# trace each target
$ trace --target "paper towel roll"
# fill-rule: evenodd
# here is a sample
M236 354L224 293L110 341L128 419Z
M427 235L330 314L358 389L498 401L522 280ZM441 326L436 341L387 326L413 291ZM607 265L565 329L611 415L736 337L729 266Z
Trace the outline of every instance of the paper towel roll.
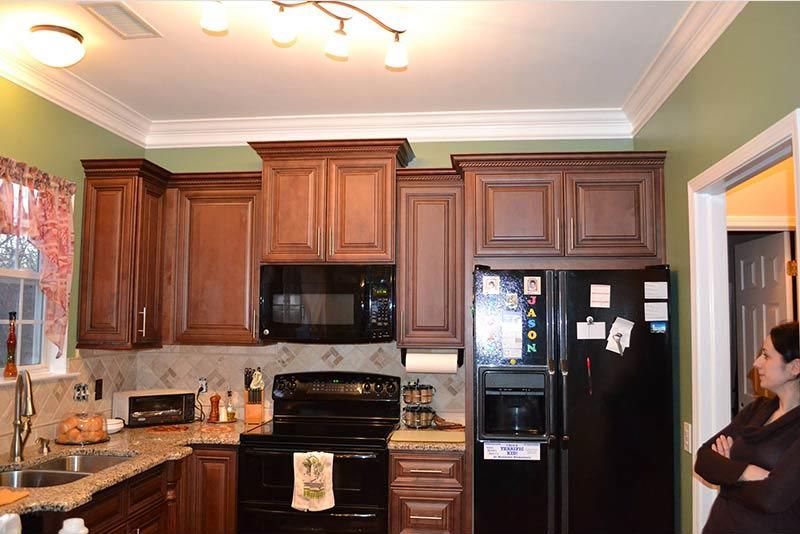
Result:
M458 368L458 350L407 350L405 363L407 372L412 373L456 373Z

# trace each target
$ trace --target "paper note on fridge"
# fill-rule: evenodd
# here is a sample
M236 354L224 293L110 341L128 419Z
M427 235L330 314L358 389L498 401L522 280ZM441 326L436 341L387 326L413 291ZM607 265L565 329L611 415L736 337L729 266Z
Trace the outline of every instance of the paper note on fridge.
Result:
M605 322L577 322L577 339L581 340L586 339L605 339L606 333Z
M595 308L610 308L611 296L611 285L591 284L590 289L590 307Z
M503 357L508 359L520 357L522 349L522 316L518 314L504 314L502 317L502 336L501 340Z
M617 317L611 327L607 341L606 350L622 355L623 351L630 346L630 341L631 331L635 323L623 318Z
M484 459L489 460L516 460L539 461L541 458L541 447L539 442L484 442Z
M644 302L644 309L645 321L668 321L668 307L666 302Z
M668 286L667 282L644 282L644 299L668 299Z

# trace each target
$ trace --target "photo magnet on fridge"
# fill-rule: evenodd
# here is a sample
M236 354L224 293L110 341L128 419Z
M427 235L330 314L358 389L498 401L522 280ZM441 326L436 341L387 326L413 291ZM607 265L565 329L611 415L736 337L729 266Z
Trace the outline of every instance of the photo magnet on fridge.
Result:
M541 277L535 276L523 276L523 295L541 295Z
M483 293L487 295L499 295L500 291L500 276L484 276L482 280L483 288Z
M656 322L650 322L650 332L654 334L666 334L667 327L667 323L662 321Z

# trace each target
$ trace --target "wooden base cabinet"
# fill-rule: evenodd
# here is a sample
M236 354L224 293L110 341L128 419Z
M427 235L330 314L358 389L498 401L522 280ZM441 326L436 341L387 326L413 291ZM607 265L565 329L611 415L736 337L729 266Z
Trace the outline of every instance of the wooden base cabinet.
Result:
M77 347L123 349L161 346L161 287L162 279L163 199L169 172L143 159L120 160L82 160L86 177L82 237Z
M186 517L186 534L236 534L237 498L237 449L233 447L204 447L196 446L189 460L188 477L188 503Z
M397 325L397 343L399 347L436 347L459 348L464 346L464 225L463 184L456 171L448 169L405 169L398 172L398 248L396 273L398 321Z
M423 452L399 451L390 453L390 534L462 534L463 506L462 498L463 490L463 454L456 452Z
M250 143L263 159L262 197L264 218L262 233L261 260L266 263L393 263L395 259L395 173L397 166L405 166L414 155L406 139L379 139L352 141L307 141Z

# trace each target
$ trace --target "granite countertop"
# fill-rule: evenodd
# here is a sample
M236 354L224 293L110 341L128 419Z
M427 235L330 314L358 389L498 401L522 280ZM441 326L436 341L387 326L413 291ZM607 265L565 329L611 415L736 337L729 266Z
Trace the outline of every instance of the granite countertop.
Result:
M465 433L463 430L459 431L447 430L432 430L428 429L418 430L403 429L393 432L390 438L388 446L389 450L410 451L465 451Z
M67 511L89 502L94 494L167 461L181 459L192 454L191 445L239 445L239 434L246 428L243 422L222 424L193 423L184 431L160 432L148 432L146 428L126 429L110 436L110 441L94 445L78 446L65 446L53 444L50 454L42 456L34 446L25 451L25 461L17 464L10 463L0 464L0 472L32 467L53 458L71 455L95 455L128 456L129 460L73 482L56 486L37 488L24 488L30 495L11 504L0 506L0 515L7 513L21 514L42 511ZM221 431L225 427L229 431Z

